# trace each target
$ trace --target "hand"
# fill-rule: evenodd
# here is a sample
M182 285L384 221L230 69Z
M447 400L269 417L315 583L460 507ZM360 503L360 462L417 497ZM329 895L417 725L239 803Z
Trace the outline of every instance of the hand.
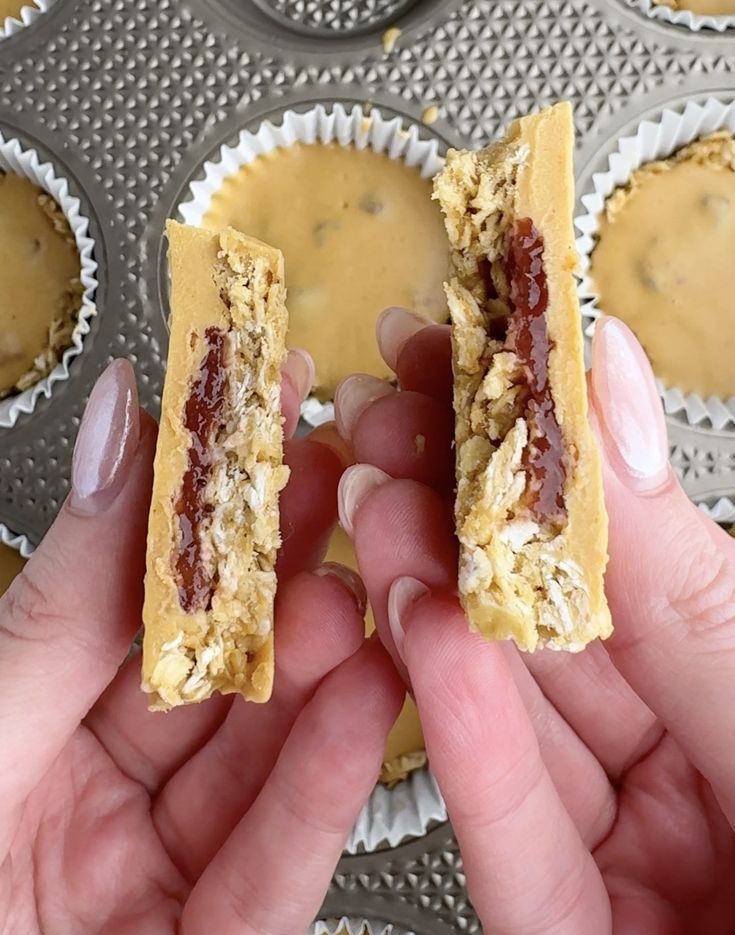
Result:
M735 741L735 543L686 499L669 466L665 423L648 362L629 329L614 319L602 320L595 334L591 380L592 419L600 439L611 528L607 590L616 628L613 637L576 655L548 652L522 655L510 644L486 642L469 630L456 598L456 550L451 513L452 479L449 333L404 312L390 309L379 322L379 341L385 361L397 372L402 391L366 377L349 378L337 392L337 424L362 464L348 469L340 484L340 516L353 537L380 635L412 687L420 713L431 766L441 788L462 851L470 894L487 933L530 933L651 935L655 933L731 933L735 925Z
M275 694L267 706L252 705L230 695L162 715L149 713L140 684L140 657L125 658L141 619L144 552L156 425L138 406L133 371L125 361L114 362L93 391L76 444L71 493L48 535L0 604L0 930L13 934L146 933L289 935L306 930L319 909L349 831L378 776L386 736L403 702L403 686L380 643L363 643L364 589L356 576L337 565L318 566L336 516L336 489L342 466L340 437L329 427L286 445L292 478L282 498L283 548L279 558ZM282 393L289 434L296 424L300 399L310 388L309 358L292 353L286 366Z

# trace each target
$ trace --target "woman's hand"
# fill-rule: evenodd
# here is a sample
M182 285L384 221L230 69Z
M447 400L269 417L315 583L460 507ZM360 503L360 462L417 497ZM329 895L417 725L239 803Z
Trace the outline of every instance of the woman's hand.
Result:
M279 558L275 694L267 706L247 704L230 696L163 714L150 714L140 687L140 659L125 655L140 624L145 541L156 425L138 406L133 371L125 361L115 361L102 376L90 398L75 450L71 493L48 535L0 604L0 928L9 934L150 933L289 935L305 930L319 909L349 831L377 778L387 733L400 708L404 689L380 643L363 643L364 590L358 578L339 565L318 566L336 517L336 488L343 466L343 446L332 427L286 444L292 478L282 498L283 548ZM293 351L284 372L283 400L289 434L295 428L300 400L310 389L310 361Z
M731 933L735 924L735 543L687 500L669 467L665 424L648 362L629 329L614 319L602 320L595 335L591 381L592 418L600 439L611 528L607 590L616 628L613 637L576 655L548 652L522 656L512 645L488 643L469 631L456 598L456 549L451 512L452 477L449 333L405 312L390 309L379 322L379 341L385 361L397 372L402 392L364 376L347 379L337 393L337 424L361 463L347 471L340 485L340 515L353 538L381 638L412 686L424 729L428 753L461 847L471 896L487 933L603 934Z

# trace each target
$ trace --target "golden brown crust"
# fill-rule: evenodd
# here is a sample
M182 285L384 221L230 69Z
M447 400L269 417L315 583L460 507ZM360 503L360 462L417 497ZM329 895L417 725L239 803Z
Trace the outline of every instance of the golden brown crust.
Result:
M573 184L572 164L573 130L570 106L559 106L513 123L505 140L480 152L451 152L435 184L453 250L454 279L446 285L453 327L457 462L456 524L460 545L459 593L472 627L490 638L513 638L520 648L531 650L543 645L576 651L595 638L609 636L612 627L603 589L607 532L599 457L588 422L580 319L573 272L576 264L572 226ZM543 238L543 264L549 292L546 322L551 348L548 364L551 393L568 465L563 492L566 520L562 525L541 522L527 509L527 472L523 464L529 431L523 394L524 377L521 362L505 341L488 336L488 319L508 314L507 289L496 298L488 296L487 279L491 268L493 281L503 284L507 238L515 219L530 218Z
M286 310L282 255L276 250L230 229L215 234L169 222L168 228L172 281L170 346L155 467L149 530L144 614L143 689L153 694L153 707L162 708L203 700L215 692L239 692L248 700L265 701L270 697L273 674L273 603L276 585L274 566L279 540L278 495L289 473L282 463L282 420L280 406L280 367L285 355ZM216 571L210 608L188 611L182 609L174 566L181 528L176 505L189 456L191 436L183 422L184 407L207 349L206 330L214 327L226 333L225 359L228 378L221 424L212 444L212 470L204 495L212 514L200 534L203 559Z

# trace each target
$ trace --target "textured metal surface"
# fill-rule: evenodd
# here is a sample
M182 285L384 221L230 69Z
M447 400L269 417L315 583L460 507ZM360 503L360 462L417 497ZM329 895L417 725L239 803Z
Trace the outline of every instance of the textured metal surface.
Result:
M415 4L416 0L253 0L261 9L288 28L294 28L300 31L322 35L360 32L387 26L401 14Z
M0 43L0 128L50 158L78 196L91 220L99 265L98 318L68 382L11 430L0 432L0 521L37 541L51 522L67 490L71 452L84 402L97 375L113 356L125 354L135 362L144 404L158 412L167 335L161 308L161 234L164 221L205 158L244 127L277 110L309 100L368 100L418 121L428 103L440 105L440 120L430 129L448 144L483 143L519 114L562 97L573 100L580 139L580 184L596 167L613 135L682 94L735 93L735 42L721 36L697 34L645 20L632 0L430 0L352 3L349 8L384 12L403 31L394 52L386 56L381 43L384 21L340 20L356 27L334 30L327 10L348 7L325 0L325 14L315 18L312 0L95 0L61 0L33 26ZM344 859L325 905L325 915L370 915L422 934L480 930L464 894L461 861L447 828L394 850ZM735 490L735 434L693 430L679 422L671 424L674 461L694 499L712 501ZM280 30L272 16L300 10L301 22Z

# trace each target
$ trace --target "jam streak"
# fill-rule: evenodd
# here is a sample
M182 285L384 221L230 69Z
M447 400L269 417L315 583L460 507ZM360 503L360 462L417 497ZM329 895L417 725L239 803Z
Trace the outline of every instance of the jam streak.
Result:
M184 408L184 424L191 437L188 453L188 466L183 477L181 490L175 508L179 518L180 530L179 551L175 561L180 605L187 612L210 609L212 596L216 582L202 562L201 525L211 514L214 507L204 502L204 493L212 471L211 447L215 433L221 422L225 398L226 371L224 365L225 331L209 326L205 333L208 349L193 383Z
M524 454L524 466L529 474L529 508L540 520L561 520L565 515L563 491L566 477L565 452L560 428L556 416L549 382L548 361L551 344L547 330L548 285L543 263L544 244L542 236L529 218L517 219L508 240L505 268L509 279L511 312L508 325L507 347L515 352L525 369L527 392L525 399L526 415L529 427L529 443Z

